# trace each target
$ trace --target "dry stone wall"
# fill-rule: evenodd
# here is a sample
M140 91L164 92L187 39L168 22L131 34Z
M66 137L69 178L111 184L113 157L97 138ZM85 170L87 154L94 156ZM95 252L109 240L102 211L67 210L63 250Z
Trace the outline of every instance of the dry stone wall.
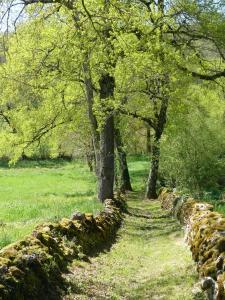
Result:
M179 220L181 224L183 224L185 229L186 239L192 253L193 258L197 264L197 269L202 279L202 289L206 291L208 299L219 300L225 300L225 216L217 212L213 212L213 206L204 202L200 202L190 197L184 196L169 189L163 189L159 196L161 202L162 208L168 211Z
M117 230L121 223L123 212L126 206L124 200L106 200L104 206L104 210L94 217L92 214L74 213L71 219L63 219L57 223L47 223L37 227L30 236L25 237L22 241L17 242L6 247L0 251L0 300L34 300L41 299L56 300L61 298L61 291L65 288L62 274L67 271L67 267L73 259L85 259L87 255L91 254L107 244L114 237Z

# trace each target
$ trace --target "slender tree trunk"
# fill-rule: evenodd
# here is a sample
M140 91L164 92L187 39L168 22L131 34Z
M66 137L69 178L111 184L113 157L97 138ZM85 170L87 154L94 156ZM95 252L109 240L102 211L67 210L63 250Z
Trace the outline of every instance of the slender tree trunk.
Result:
M86 158L89 169L90 172L93 172L93 161L92 157L88 154L86 154Z
M150 154L152 150L151 139L151 130L150 126L147 125L146 130L146 153L149 154Z
M113 198L114 180L114 119L113 114L109 114L107 117L103 128L100 134L100 165L99 188L99 200L103 202L104 200ZM113 97L114 93L114 89L115 85L114 78L108 74L103 75L99 82L100 86L100 98L104 105L104 100L109 99L107 98Z
M157 194L156 189L157 185L158 173L159 167L160 149L160 140L159 140L156 138L154 138L154 141L152 147L151 166L151 167L147 184L147 187L146 198L151 199L155 199L157 198Z
M164 78L160 80L159 85L157 89L161 97L161 105L159 115L156 111L155 115L157 119L157 122L155 130L154 140L152 148L152 153L151 166L148 181L147 183L146 198L151 199L157 199L157 183L159 167L160 155L160 140L166 123L169 98L167 94L165 94L163 89L161 94L160 87L164 88L166 85L168 88L169 79L167 74L164 74ZM158 0L158 10L163 16L165 7L165 0ZM164 65L165 56L164 58L164 51L160 51L159 55L160 55L161 61ZM160 26L160 40L163 38L162 31L163 33L162 26Z
M152 148L152 154L150 171L148 181L147 183L146 198L151 199L156 199L157 197L157 183L159 166L160 154L160 141L166 122L167 111L168 105L168 100L169 100L167 96L163 96L165 97L162 99L159 115L158 114L157 126L155 130L154 140Z
M164 0L158 0L158 7L159 13L160 11L163 15L164 14L165 2Z
M121 173L121 186L120 188L121 192L130 191L132 191L132 189L129 172L127 161L127 157L126 152L125 152L123 143L119 128L116 128L115 131L115 142L118 154L120 167Z
M94 149L93 140L91 140L90 144L86 147L88 147L86 151L86 158L87 162L90 172L93 172L95 164L95 156Z
M100 136L98 131L98 127L97 120L93 112L94 96L93 86L92 81L89 64L88 59L88 57L86 57L84 63L83 62L84 81L86 94L86 98L88 107L88 112L89 118L91 125L91 130L92 134L94 151L95 155L95 172L97 176L99 176L100 168Z

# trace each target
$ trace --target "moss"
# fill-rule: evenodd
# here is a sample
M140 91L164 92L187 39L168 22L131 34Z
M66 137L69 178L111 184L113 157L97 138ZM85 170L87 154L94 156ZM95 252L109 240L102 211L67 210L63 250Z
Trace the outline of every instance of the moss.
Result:
M3 250L5 251L1 251L0 256L1 254L1 258L6 258L10 260L15 258L17 255L17 249L12 246L8 246L8 247Z
M9 271L13 276L18 277L22 276L24 274L21 270L14 266L10 266L12 267L9 267Z
M217 242L216 248L217 248L220 253L225 251L225 238L220 238Z
M197 202L195 199L184 197L176 193L169 192L167 189L162 191L161 195L159 197L162 203L162 207L173 213L173 214L181 223L185 225L186 238L191 250L193 258L197 263L197 268L201 277L210 277L217 280L218 288L218 300L225 298L224 290L225 282L225 269L223 256L225 252L225 218L217 212L213 212L213 206L206 203Z
M216 279L216 273L217 275L216 268L216 264L214 260L213 259L209 259L205 264L203 264L199 270L200 275L204 277L213 277L211 278Z
M122 200L107 200L104 209L99 215L95 217L91 214L86 214L79 220L62 219L59 223L47 223L37 226L31 235L26 237L22 240L3 249L0 253L0 299L6 300L41 299L58 299L57 293L61 292L56 287L63 288L63 282L62 274L66 269L70 261L75 258L82 259L86 259L86 254L93 251L112 237L116 231L122 220L122 211L126 205Z

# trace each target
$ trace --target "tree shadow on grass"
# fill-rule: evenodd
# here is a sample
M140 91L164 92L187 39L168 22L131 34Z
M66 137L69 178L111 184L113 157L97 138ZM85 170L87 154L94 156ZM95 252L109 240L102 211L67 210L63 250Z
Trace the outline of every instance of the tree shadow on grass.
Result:
M79 298L79 296L85 296L89 298L87 299L92 299L93 295L93 292L89 292L85 286L85 288L79 285L76 274L74 277L74 271L71 272L70 268L65 270L64 277L64 291L66 291L66 294L70 293L75 294L75 298L70 298L70 296L65 296L65 294L62 289L61 294L62 299L66 300L73 299L82 299L84 298ZM111 251L112 246L117 242L120 237L120 235L118 235L118 230L115 230L112 234L110 238L105 241L105 243L101 243L98 247L93 248L89 251L85 253L85 258L82 260L89 265L93 265L92 264L91 258L97 257L100 253L103 254L107 254L106 253ZM99 287L99 292L100 290L104 291L105 289L104 285L100 283L101 287L101 290ZM97 284L93 282L89 282L90 285ZM99 299L106 299L104 298L96 298Z
M152 222L153 223L145 224L127 224L127 227L126 234L132 238L132 239L139 236L144 236L145 240L147 241L151 241L151 240L156 238L170 235L176 233L181 232L181 228L180 225L175 222L167 222L159 223L161 222L156 223Z
M181 290L185 281L189 276L188 280L193 281L198 279L190 274L190 270L184 268L177 276L171 277L171 273L167 272L163 272L158 276L142 282L135 282L135 279L129 286L123 285L120 287L117 285L116 287L112 287L111 283L96 282L94 278L90 277L89 276L88 281L85 286L81 287L80 289L76 289L74 285L72 288L71 292L76 293L75 298L71 297L65 298L65 300L80 299L94 299L98 300L111 299L120 299L139 300L143 299L154 300L168 300L169 295L171 300L173 296L177 296L175 290L179 285ZM120 279L118 277L118 282Z
M30 159L23 160L19 160L15 165L9 166L9 161L5 160L0 160L0 168L9 169L14 169L33 168L37 167L48 168L60 168L68 164L71 160L56 158L58 159L40 159L34 160Z
M42 195L47 197L49 196L62 197L69 198L86 197L95 196L95 192L91 190L89 190L82 192L66 193L62 193L48 192L42 194Z
M119 232L121 234L121 246L117 247L114 254L110 257L109 262L105 255L103 259L95 260L83 268L83 270L76 269L73 277L74 283L74 287L72 293L66 300L75 299L127 299L136 300L140 299L163 300L174 299L171 297L176 296L176 288L178 287L181 298L175 299L182 299L183 288L190 286L194 281L193 277L195 277L194 273L188 269L190 265L182 267L178 264L173 264L176 259L176 255L170 254L170 248L165 255L170 255L171 265L163 259L165 249L159 250L165 246L170 247L170 240L176 248L176 241L172 241L178 238L179 242L182 235L181 226L174 220L165 214L160 208L159 203L155 202L142 201L136 202L136 198L140 193L132 193L132 201L128 201L129 207L129 213L126 215L125 224ZM141 270L146 271L142 264L144 262L151 262L149 267L153 268L148 277L144 274L140 279ZM133 265L127 269L131 271L131 278L125 278L123 284L123 278L118 275L127 276L123 271L121 274L121 267L126 269L126 265ZM117 233L109 248L102 251L108 252L113 244L120 238ZM164 261L159 266L159 271L151 260L154 260L157 264L157 259ZM124 262L120 260L123 255L121 251L128 252L124 254ZM80 290L76 291L75 286L80 283ZM149 251L152 255L145 251L149 244ZM137 277L135 272L134 274L133 268L137 268ZM106 273L106 280L101 281L102 275L105 278ZM140 259L140 268L136 265ZM146 249L142 252L139 246ZM187 279L191 284L186 284ZM136 259L136 263L132 264ZM106 267L102 266L106 263ZM137 248L137 251L133 250ZM110 276L108 280L107 276Z
M147 178L148 174L148 171L146 170L134 170L130 171L132 179L133 178L138 178L136 179L140 180L140 178Z
M172 276L171 272L163 272L158 276L152 277L152 278L141 283L139 282L137 286L133 285L132 291L129 295L129 300L149 299L154 300L166 300L175 298L177 296L175 291L179 286L181 290L186 280L194 281L198 279L196 276L190 273L190 268L185 268L180 270ZM126 291L121 288L118 292L118 296L126 295ZM183 297L178 299L184 299Z
M118 276L116 283L108 282L101 282L99 279L95 280L95 266L93 266L91 272L82 271L79 275L79 267L76 271L78 276L74 275L74 280L70 286L70 292L74 295L65 299L65 300L80 299L94 299L98 300L102 299L126 299L137 300L141 299L162 300L168 300L168 294L171 300L173 296L177 296L175 291L178 286L181 293L184 284L188 280L192 282L197 281L197 277L192 272L190 266L176 270L165 270L158 274L159 273L154 274L154 269L150 279L146 278L143 280L130 279L129 286L120 283L121 279ZM171 230L171 228L168 232L158 233L167 235L174 232L178 232L177 229ZM124 231L124 235L131 234L132 229ZM154 230L158 230L159 226L153 227L148 231ZM80 277L81 286L77 288L77 283ZM82 276L86 276L85 280ZM185 299L183 298L175 298L178 299Z
M143 218L150 219L152 218L152 215L149 213L147 213L141 209L137 209L129 208L127 213L130 217L131 216L139 218Z
M87 295L87 291L84 292L84 289L80 286L76 276L74 277L74 271L70 269L71 265L69 263L65 268L62 280L63 284L63 288L60 290L58 295L55 295L59 297L54 299L72 299L74 298L69 298L65 297L65 294L68 294L68 291L76 295L74 299L79 299L79 295ZM117 241L119 237L118 232L118 230L120 226L118 224L118 227L114 227L114 231L111 232L110 236L106 237L104 242L98 243L100 244L96 246L91 248L90 250L84 251L84 256L80 260L76 259L74 259L78 262L82 262L82 261L90 265L92 264L91 259L97 256L101 253L105 253L110 252L111 248ZM73 276L74 278L75 280L73 280ZM75 260L70 261L71 262Z
M177 232L181 232L181 227L179 223L175 219L171 218L169 214L164 214L159 205L156 201L151 207L151 209L148 209L149 202L143 201L142 203L145 208L140 208L132 205L132 204L136 202L131 202L131 205L128 210L128 214L130 217L127 223L126 227L127 229L126 234L133 237L143 235L147 240L151 240L153 238L167 236ZM136 196L132 194L132 201L138 194L138 192Z

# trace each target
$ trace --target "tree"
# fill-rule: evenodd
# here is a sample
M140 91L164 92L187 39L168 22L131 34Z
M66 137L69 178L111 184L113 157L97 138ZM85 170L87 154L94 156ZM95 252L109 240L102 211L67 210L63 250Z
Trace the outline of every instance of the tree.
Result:
M134 117L144 122L153 129L152 158L146 194L147 198L157 198L157 183L160 155L160 143L166 123L168 107L173 99L181 77L189 81L189 74L195 82L196 78L207 79L215 79L222 76L224 70L218 70L212 73L203 72L218 61L217 56L210 60L205 54L198 51L199 43L202 39L204 29L207 42L211 41L220 56L223 45L216 36L215 29L206 25L206 19L209 13L204 5L204 14L200 13L201 1L197 1L195 6L191 1L174 2L167 6L162 0L155 3L147 1L96 1L89 3L80 0L73 3L68 1L36 0L27 0L23 2L25 7L29 7L28 12L34 22L58 27L63 23L62 35L69 37L62 43L58 36L51 35L51 30L46 30L45 35L47 42L45 55L40 65L36 60L36 65L32 72L33 76L39 74L38 81L34 80L30 84L36 84L36 92L43 96L41 89L45 87L43 73L48 78L50 87L49 98L53 96L53 92L58 86L57 93L62 96L63 89L70 90L67 96L78 91L83 101L85 89L85 94L93 143L95 151L96 171L99 178L99 196L101 200L113 197L114 165L114 115L118 113ZM214 6L210 6L210 12L214 12L213 22L218 19L223 29L223 14ZM61 124L54 121L54 125L48 126L50 130ZM38 3L49 4L41 10ZM193 18L188 22L184 20L190 16ZM213 43L211 39L210 33L214 33ZM51 81L57 82L56 86L51 85ZM27 20L21 27L26 28ZM202 63L201 58L207 58ZM65 82L63 87L60 81Z
M113 114L108 114L106 117L103 128L100 133L100 165L99 194L99 198L102 202L106 199L113 199L114 185L114 118ZM108 73L101 77L99 82L100 88L100 98L102 102L106 99L110 99L111 96L113 98L115 85L114 78Z
M127 157L126 153L124 149L124 146L121 134L119 127L116 127L115 130L115 143L117 150L119 158L120 169L121 171L121 183L120 190L121 192L132 191L131 181L130 178L128 166L127 161Z
M10 35L8 42L7 62L1 67L1 77L3 89L1 91L1 105L3 114L9 121L6 128L9 131L2 132L2 137L5 142L1 147L10 149L9 156L15 160L26 150L30 149L34 149L33 144L37 145L44 138L58 133L58 137L69 135L69 132L74 132L85 126L87 137L83 136L83 139L89 139L90 129L88 122L85 121L86 117L85 99L80 80L79 69L75 70L72 66L68 64L68 58L65 54L66 46L61 43L70 41L71 36L67 29L53 20L44 26L37 21L29 23L30 27L37 30L37 35L32 35L26 26L21 26L17 31L17 35ZM80 53L74 48L73 55L75 63L80 61ZM73 69L73 77L68 73ZM16 131L12 132L11 127L15 127Z
M225 58L224 54L225 44L224 32L225 28L224 1L197 1L184 0L177 2L173 5L173 9L177 26L175 28L169 25L168 33L173 35L173 43L175 47L183 47L184 54L191 50L195 55L191 60L187 60L185 64L178 66L182 69L190 74L194 77L199 79L212 81L225 76Z
M106 60L112 51L111 46L108 42L107 30L104 29L109 25L103 23L97 31L90 18L89 19L89 24L84 25L83 21L88 14L87 8L83 3L79 7L66 7L73 11L72 18L69 15L67 22L75 25L74 37L77 38L76 42L70 42L74 48L69 48L77 54L77 50L80 50L82 54L77 56L80 58L76 60L77 64L76 73L78 73L77 79L72 79L72 75L65 77L66 72L64 61L61 64L61 58L55 58L56 62L50 66L57 75L64 80L72 82L73 81L79 84L83 83L85 88L88 107L88 112L91 125L96 161L96 172L99 178L99 197L102 202L107 198L112 198L113 194L114 174L113 176L114 164L114 127L113 114L109 113L106 113L107 117L103 116L104 122L98 121L93 111L94 101L95 96L99 97L101 105L104 111L105 102L107 106L108 98L113 98L114 86L114 78L102 68L99 76L95 74L96 69L93 65L94 64L102 63L107 69L107 64L112 68L112 63L106 63ZM103 56L99 60L96 56L96 52L93 52L92 46L95 47L100 40L100 44L98 50L103 51ZM47 57L49 58L51 52L60 46L55 43L54 49L50 49ZM79 76L79 72L82 65L83 78ZM69 65L66 69L72 70L71 65ZM92 78L92 74L94 74L94 81ZM101 129L100 134L98 133L99 128ZM91 63L93 68L89 67ZM101 126L97 124L101 122ZM47 66L46 70L50 69ZM66 26L63 27L67 30Z
M224 113L225 107L221 91L215 89L216 84L195 84L190 85L182 95L182 101L176 103L177 106L171 105L168 116L168 125L166 129L164 138L162 142L162 155L160 172L163 174L166 184L188 192L199 194L208 191L222 190L224 187L225 146L224 141Z

